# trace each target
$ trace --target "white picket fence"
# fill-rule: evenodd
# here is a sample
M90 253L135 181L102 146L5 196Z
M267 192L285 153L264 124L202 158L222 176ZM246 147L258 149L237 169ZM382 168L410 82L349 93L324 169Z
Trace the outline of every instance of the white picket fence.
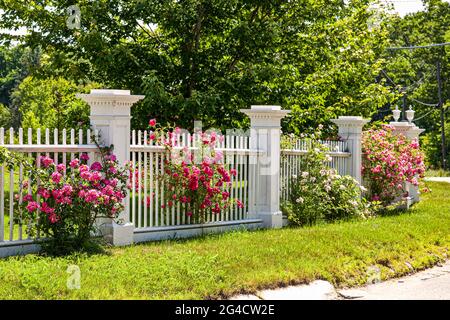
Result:
M291 141L292 149L282 149L281 152L280 185L281 183L280 198L281 201L288 201L289 197L291 180L293 176L301 174L301 168L302 158L308 151L311 148L309 140L303 139L295 138ZM329 166L337 171L341 175L350 175L350 164L351 153L347 151L348 149L347 142L345 141L324 140L319 142L326 145L328 150L330 150L327 154L332 157Z
M129 210L130 220L137 230L194 224L198 222L185 215L185 211L180 203L170 208L163 208L165 187L159 183L157 177L164 172L164 160L170 159L164 147L156 145L149 139L150 131L133 131L131 132L130 157L133 164L132 183L133 188L130 192ZM91 160L98 150L91 138L91 130L62 130L54 129L36 130L19 128L16 132L12 129L6 130L0 127L0 146L5 147L10 151L22 153L39 166L38 158L43 155L53 158L56 163L67 163L75 157L79 157L83 153L89 153ZM236 168L237 174L232 180L230 194L231 198L238 199L244 204L244 208L230 207L219 214L208 213L205 223L250 220L249 212L254 212L255 193L258 183L256 156L261 152L250 149L250 137L243 135L226 135L216 150L223 152L223 161L228 169ZM28 178L22 166L9 169L2 165L0 169L0 243L20 241L28 238L17 214L15 196L18 190L20 181ZM288 199L290 177L298 173L302 156L308 151L308 142L298 138L293 149L282 149L281 156L280 179L281 183L280 197L282 201ZM348 160L351 154L346 151L346 143L339 141L326 141L330 144L332 160L330 165L341 174L348 174ZM200 135L187 133L176 137L178 148L188 147L192 152L196 147L196 142L200 141ZM31 192L31 183L28 188Z
M149 139L150 131L133 131L130 149L132 163L134 163L132 175L132 185L137 187L132 188L130 206L130 219L137 229L167 226L175 226L195 223L199 223L185 215L185 209L180 203L170 208L162 208L164 201L164 187L158 182L157 175L164 173L164 161L170 159L164 147L154 145L153 141ZM244 204L244 208L230 207L219 214L207 213L205 223L223 221L236 221L248 219L249 208L255 203L253 191L256 187L250 184L256 182L256 167L250 165L251 157L257 157L258 151L249 149L249 136L225 135L223 141L215 149L223 153L223 162L228 169L236 169L237 175L232 177L230 193L231 198L238 199ZM200 142L200 135L196 134L185 133L174 137L178 149L186 147L192 152ZM142 180L137 182L136 179Z
M149 138L149 131L131 131L131 106L145 97L131 94L128 90L107 90L91 90L90 94L78 95L90 105L90 122L95 131L96 140L107 146L114 145L114 152L120 162L132 161L132 188L126 200L125 210L121 215L122 224L118 225L110 221L102 225L102 234L114 245L124 245L148 240L190 236L239 228L279 228L283 226L283 220L279 210L279 202L287 199L290 177L298 172L301 161L308 149L306 141L297 140L291 150L281 150L281 119L289 113L278 106L256 106L242 110L250 119L250 131L227 134L217 149L223 153L223 163L228 169L235 168L238 174L232 178L230 197L241 200L244 208L231 207L218 214L207 213L206 221L201 223L186 215L182 204L162 208L165 190L157 178L164 170L164 161L170 157L164 147L155 145ZM92 159L98 148L91 139L91 130L34 130L29 129L7 130L0 128L0 145L9 150L22 153L38 166L38 156L45 155L52 157L56 163L65 163L85 152L90 153ZM8 169L3 164L0 168L0 256L28 253L39 249L34 239L28 239L14 203L19 183L27 174L21 166ZM360 181L361 141L362 126L367 122L360 117L340 117L336 122L340 136L345 138L346 142L331 142L331 166L341 174L350 174ZM197 150L196 142L200 138L195 134L183 133L176 137L179 149L186 147L192 151Z

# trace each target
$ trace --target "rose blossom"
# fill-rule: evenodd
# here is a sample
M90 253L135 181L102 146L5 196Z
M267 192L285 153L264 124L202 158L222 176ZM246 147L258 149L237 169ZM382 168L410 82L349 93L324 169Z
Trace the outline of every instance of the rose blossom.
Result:
M79 165L79 160L75 158L76 159L71 160L69 164L71 168L77 168Z
M41 164L46 168L50 166L50 165L54 163L54 161L50 158L46 156L41 156Z
M53 182L55 183L59 183L61 179L62 175L58 172L53 172L51 176Z
M90 168L92 170L98 171L102 170L102 166L99 162L96 162L92 163L92 164Z
M88 154L86 153L82 153L80 157L80 160L84 161L88 161L90 158Z
M26 208L29 212L33 212L37 210L38 208L39 210L39 204L37 202L33 201L32 201L31 202L30 201L26 207Z

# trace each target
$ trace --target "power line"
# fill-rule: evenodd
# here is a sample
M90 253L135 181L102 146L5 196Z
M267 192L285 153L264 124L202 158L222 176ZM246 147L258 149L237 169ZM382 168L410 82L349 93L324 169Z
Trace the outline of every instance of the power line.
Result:
M438 105L437 103L435 104L426 103L413 98L408 98L411 100L415 102L426 106L433 107L437 107Z
M420 120L425 117L427 116L434 111L436 111L435 109L431 109L430 111L426 113L426 114L414 119L414 121L416 121Z

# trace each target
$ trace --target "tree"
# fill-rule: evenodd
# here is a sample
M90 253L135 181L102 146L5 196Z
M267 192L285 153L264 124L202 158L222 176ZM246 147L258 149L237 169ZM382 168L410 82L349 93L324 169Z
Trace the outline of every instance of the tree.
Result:
M33 72L39 65L39 56L40 58L39 50L31 50L17 45L15 46L0 46L0 104L3 104L5 109L6 108L10 110L2 109L2 116L7 116L9 120L7 121L8 125L18 126L18 117L17 110L11 109L11 93L26 76ZM7 123L2 121L2 125Z
M81 128L89 126L89 107L80 100L75 98L75 94L82 92L89 92L90 88L96 88L98 84L92 84L89 86L81 86L63 78L56 78L40 79L32 77L26 77L12 94L12 103L13 107L18 109L22 118L22 126L25 128L56 128L60 129L67 128Z
M412 105L416 111L416 124L426 129L424 144L428 148L427 152L431 166L442 165L441 157L432 154L437 152L441 154L440 140L438 136L441 131L440 114L438 106L438 100L437 62L441 64L442 98L444 102L445 113L448 114L450 77L450 47L446 46L409 50L389 50L385 60L389 62L386 67L386 72L396 86L395 90L402 93L397 103L399 105L403 104L402 95L406 94L406 105ZM450 20L450 3L440 0L425 0L425 10L410 14L403 18L395 17L390 25L390 39L392 47L415 46L420 46L439 43L450 42L450 34L448 27ZM450 161L447 153L447 162Z
M26 27L30 32L19 39L32 48L42 47L49 57L45 72L60 74L62 72L78 81L87 79L104 83L107 87L126 88L146 95L146 99L133 109L133 127L144 128L149 117L158 117L161 122L174 122L188 128L192 126L194 120L202 120L205 126L224 128L247 125L245 116L238 111L255 103L278 104L294 111L284 124L284 130L299 132L340 115L349 114L371 115L379 106L393 99L387 87L374 81L384 62L378 58L387 43L386 25L370 26L373 13L369 8L374 1L366 0L341 1L277 0L186 0L182 1L160 0L121 0L77 1L81 14L81 29L67 28L67 6L73 2L50 0L23 2L15 0L1 0L1 7L5 10L0 26L4 28Z
M9 127L11 123L11 113L9 109L4 105L0 103L0 127Z

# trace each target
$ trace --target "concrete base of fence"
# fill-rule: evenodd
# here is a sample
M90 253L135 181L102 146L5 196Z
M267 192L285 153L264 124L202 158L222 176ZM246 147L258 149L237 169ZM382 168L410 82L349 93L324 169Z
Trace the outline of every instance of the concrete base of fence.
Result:
M34 240L24 240L20 241L15 241L11 242L7 241L3 242L0 242L0 258L11 256L20 255L24 255L32 253L36 253L40 251L40 245L32 241Z
M287 216L283 216L282 221L282 226L285 227L289 225L289 221Z
M113 221L113 222L109 224L105 224L101 226L101 233L103 234L106 241L115 246L124 246L133 244L134 236L134 232L135 228L133 223L127 223L120 225L118 224Z
M143 228L135 229L134 234L134 242L143 242L155 240L161 240L193 237L202 235L218 233L222 233L227 231L244 229L245 230L263 228L262 219L249 219L247 220L219 222L215 222L204 224L181 225L177 226L157 227Z
M282 228L283 226L283 215L281 211L277 211L279 212L269 213L259 213L258 216L263 222L263 226L266 228Z

